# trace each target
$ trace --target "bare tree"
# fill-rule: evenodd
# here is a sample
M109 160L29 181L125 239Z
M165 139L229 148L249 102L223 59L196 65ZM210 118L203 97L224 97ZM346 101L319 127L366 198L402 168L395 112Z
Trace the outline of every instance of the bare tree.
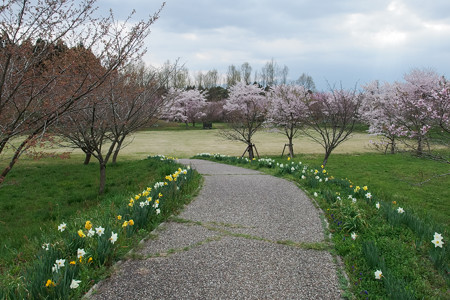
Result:
M314 92L316 89L316 87L313 78L309 75L305 73L301 73L303 74L295 81L295 84L302 86L306 89Z
M217 86L218 84L218 71L215 69L213 69L209 71L204 76L204 87L205 89L209 89Z
M238 69L234 65L230 65L228 68L227 77L227 86L230 87L240 82L241 80L241 74Z
M246 62L241 65L241 78L246 85L251 84L251 78L252 68L248 62Z
M161 9L147 20L134 23L133 28L128 28L128 22L120 23L115 20L112 12L107 18L95 19L91 18L94 11L94 0L88 0L81 2L73 0L59 0L51 1L9 0L0 7L0 28L2 44L0 52L0 154L9 155L9 161L0 175L0 185L23 152L32 146L46 131L53 124L79 101L83 99L104 82L107 77L126 62L139 57L145 52L144 40L149 33L150 27L158 18ZM101 64L101 68L88 57L84 57L91 52ZM79 45L78 49L85 49L88 51L75 51L75 45L65 44L73 41ZM7 145L13 150L4 152ZM63 47L74 50L64 51Z

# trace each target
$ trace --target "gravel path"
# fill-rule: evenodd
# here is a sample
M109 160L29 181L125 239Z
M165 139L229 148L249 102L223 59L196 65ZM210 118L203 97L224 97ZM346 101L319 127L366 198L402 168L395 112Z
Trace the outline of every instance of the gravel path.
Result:
M117 265L111 277L94 287L87 298L92 299L341 299L336 269L329 251L311 250L324 248L324 236L318 211L307 196L291 182L252 170L200 160L179 160L184 164L190 165L204 176L204 185L198 196L177 218L163 224L154 232L155 237L143 243L132 258Z

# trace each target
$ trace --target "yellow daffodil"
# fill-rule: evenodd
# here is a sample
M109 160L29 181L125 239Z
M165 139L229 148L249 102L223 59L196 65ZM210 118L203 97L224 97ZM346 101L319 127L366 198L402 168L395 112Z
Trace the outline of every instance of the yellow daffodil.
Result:
M127 227L129 223L128 221L124 221L122 225L122 227Z
M322 170L324 167L324 165L321 165Z
M324 168L322 172L324 174L326 174L327 172Z
M117 217L118 220L121 220L122 218L121 214L120 216L119 214Z
M81 238L85 238L86 236L81 229L77 232L78 234Z
M134 224L134 223L133 219L131 219L128 221L128 225L133 226Z
M149 195L149 191L145 191L141 194L145 197Z
M93 260L92 256L91 258L90 256L87 262L87 263L91 263Z
M367 185L366 187L365 185L363 188L364 191L367 191L368 189Z
M86 220L85 227L88 231L89 230L91 229L93 225L92 225L91 221L88 220L87 222Z
M152 189L150 187L147 187L146 189L149 193Z
M75 265L76 263L76 261L70 261L69 265L70 264L71 265Z
M164 182L164 185L167 186L169 184L166 182Z
M54 282L50 279L48 279L45 285L47 287L54 287L56 286L55 282Z
M140 197L140 195L136 195L135 198L135 200L138 200Z
M152 201L152 197L148 197L147 200L149 202L151 202Z
M162 193L159 193L158 197L160 198L164 195Z
M289 162L291 158L289 157L287 159Z

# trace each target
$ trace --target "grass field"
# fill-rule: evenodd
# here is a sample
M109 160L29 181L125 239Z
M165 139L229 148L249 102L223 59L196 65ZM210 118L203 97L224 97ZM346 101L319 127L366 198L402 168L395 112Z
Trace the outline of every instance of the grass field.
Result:
M132 159L142 159L150 155L155 155L162 154L179 158L188 158L198 153L219 153L228 155L241 156L246 148L245 144L241 142L226 140L219 135L220 129L224 127L223 124L214 125L214 129L208 130L201 129L201 125L197 125L194 129L181 124L177 126L160 127L138 132L128 138L124 143L126 145L121 152L121 158ZM284 146L288 139L282 133L267 129L257 132L254 136L254 142L260 155L262 156L273 155L281 155ZM369 140L375 140L376 138L361 132L355 132L351 139L340 145L333 153L365 153L373 151L369 145ZM323 152L323 148L318 144L305 137L299 137L293 140L294 152L310 154ZM62 152L71 151L73 155L82 155L81 150L74 150L67 148L51 149L51 151Z

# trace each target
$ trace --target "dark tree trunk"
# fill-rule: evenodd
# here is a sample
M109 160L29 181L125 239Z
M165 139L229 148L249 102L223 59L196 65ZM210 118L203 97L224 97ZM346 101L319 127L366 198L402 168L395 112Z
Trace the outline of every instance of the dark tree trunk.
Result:
M292 141L292 137L289 137L289 154L291 159L294 158L294 150Z
M84 165L88 165L90 163L91 155L92 157L91 153L85 152L85 156Z
M422 137L419 136L418 139L417 149L416 153L419 157L420 156L423 154L423 142Z
M326 151L324 159L322 164L325 168L325 166L331 153L331 151Z
M10 171L18 160L23 151L28 147L28 143L35 137L34 133L28 136L19 146L16 150L13 157L10 162L5 168L0 175L0 185L4 182L5 178Z
M253 147L254 146L250 144L249 146L248 144L248 148L249 158L251 160L253 160L254 156Z
M126 137L122 137L117 143L113 156L112 160L112 164L116 164L117 159L120 149L121 151L121 146L125 138Z
M99 191L99 195L101 195L103 194L105 190L106 180L106 164L101 162L100 163L100 178Z

